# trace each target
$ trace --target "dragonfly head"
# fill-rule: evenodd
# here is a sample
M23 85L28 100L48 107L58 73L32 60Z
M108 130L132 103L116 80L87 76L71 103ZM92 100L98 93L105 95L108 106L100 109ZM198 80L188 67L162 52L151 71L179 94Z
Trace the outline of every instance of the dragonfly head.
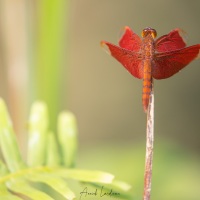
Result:
M153 39L154 38L157 36L157 33L155 29L148 27L146 28L142 31L142 34L141 34L143 38L144 38L149 35L151 35Z

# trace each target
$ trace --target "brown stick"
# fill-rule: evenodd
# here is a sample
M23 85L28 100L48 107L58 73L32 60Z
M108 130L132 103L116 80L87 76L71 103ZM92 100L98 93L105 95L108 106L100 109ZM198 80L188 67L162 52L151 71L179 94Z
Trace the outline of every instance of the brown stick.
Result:
M152 168L153 154L153 150L154 132L154 99L153 86L153 82L152 84L152 91L150 96L149 105L147 113L147 118L146 137L146 152L145 165L144 184L144 189L143 200L150 200L151 187L152 177Z

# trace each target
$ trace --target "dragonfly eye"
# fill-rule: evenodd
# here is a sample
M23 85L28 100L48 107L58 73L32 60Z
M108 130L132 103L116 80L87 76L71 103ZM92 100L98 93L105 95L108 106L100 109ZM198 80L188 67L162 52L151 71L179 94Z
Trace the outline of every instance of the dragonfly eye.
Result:
M143 38L150 34L152 37L153 38L154 38L158 35L157 34L156 30L149 27L147 28L145 28L142 32L142 34L141 34Z
M143 38L147 36L148 32L148 30L146 29L144 29L141 34Z
M157 33L155 29L152 29L151 31L151 35L154 39L155 37L156 39Z

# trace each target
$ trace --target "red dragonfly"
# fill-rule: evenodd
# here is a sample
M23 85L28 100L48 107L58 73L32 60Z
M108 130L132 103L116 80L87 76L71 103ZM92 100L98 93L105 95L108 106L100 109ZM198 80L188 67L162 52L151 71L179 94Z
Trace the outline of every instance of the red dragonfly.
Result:
M143 80L143 87L142 100L144 111L146 112L148 108L150 95L152 90L153 78L158 79L165 79L170 77L178 72L192 61L199 57L200 44L195 45L187 47L183 37L182 36L184 32L180 29L175 29L166 35L164 35L155 40L154 39L157 35L156 30L149 27L145 28L142 32L142 39L128 27L125 27L125 31L121 38L119 42L119 46L114 45L108 42L104 41L101 42L101 45L107 47L111 55L116 59L135 77Z

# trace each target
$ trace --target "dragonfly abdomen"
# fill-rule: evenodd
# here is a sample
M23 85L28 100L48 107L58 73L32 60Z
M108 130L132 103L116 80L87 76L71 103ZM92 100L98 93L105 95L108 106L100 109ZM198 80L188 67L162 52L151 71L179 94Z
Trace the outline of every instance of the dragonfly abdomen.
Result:
M147 61L145 62L144 60L144 69L143 84L142 98L142 102L145 113L146 112L148 108L150 95L151 93L152 87L152 83L151 68L151 64Z

